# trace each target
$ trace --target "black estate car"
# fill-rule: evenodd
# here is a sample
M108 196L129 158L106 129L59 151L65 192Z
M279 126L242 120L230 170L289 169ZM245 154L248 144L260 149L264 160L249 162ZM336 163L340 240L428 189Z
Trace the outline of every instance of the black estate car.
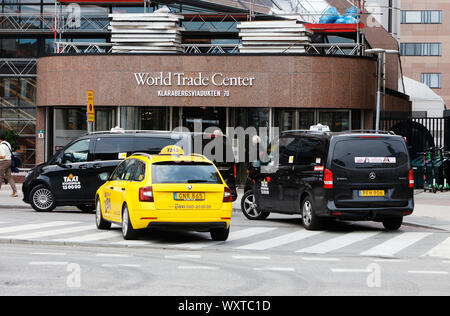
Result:
M163 148L169 145L177 145L183 148L185 154L194 153L203 154L203 150L212 146L207 146L212 140L222 141L225 151L223 161L216 161L214 156L208 157L215 163L232 192L233 202L237 197L235 180L236 174L236 166L233 159L231 162L229 153L233 153L230 141L222 135L182 132L158 131L119 131L112 132L98 132L85 135L75 140L59 151L47 162L36 167L29 172L23 184L24 202L29 203L37 211L51 211L57 206L77 206L80 210L88 212L95 210L95 192L105 182L98 176L105 172L111 174L118 164L124 159L134 153L158 154Z
M298 130L283 132L269 147L269 163L255 162L250 171L245 187L245 193L241 201L242 212L248 219L265 219L272 212L291 214L300 214L305 228L309 230L321 229L326 219L363 220L382 222L386 229L395 230L401 227L404 216L412 214L414 207L413 195L414 181L410 159L406 143L402 137L389 132L346 132L336 133Z

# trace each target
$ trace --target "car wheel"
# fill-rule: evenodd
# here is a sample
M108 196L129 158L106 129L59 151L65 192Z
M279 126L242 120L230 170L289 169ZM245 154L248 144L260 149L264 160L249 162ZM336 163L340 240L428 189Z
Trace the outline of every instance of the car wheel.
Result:
M111 223L104 220L102 213L101 203L99 199L97 199L96 208L96 225L98 229L103 230L110 229L111 227Z
M390 231L397 230L402 226L403 221L403 217L397 217L399 218L394 218L381 221L386 230L392 230Z
M229 233L229 228L227 229L212 229L210 232L212 240L217 241L225 241L228 239Z
M85 213L90 213L96 210L96 207L93 205L81 205L77 206L78 209Z
M44 185L38 185L31 190L29 199L31 205L35 211L42 212L48 212L52 211L56 207L56 203L54 195L52 191Z
M245 192L241 200L241 209L245 217L246 217L251 220L262 220L267 218L270 214L270 212L264 212L259 209L256 203L256 197L252 190Z
M316 230L321 228L322 224L322 222L320 218L316 215L314 210L312 201L310 197L306 197L303 201L301 211L302 209L302 220L304 228L308 230Z
M129 216L129 211L127 205L125 204L123 208L122 217L122 234L124 239L127 240L133 240L137 239L138 235L138 234L137 230L133 229Z

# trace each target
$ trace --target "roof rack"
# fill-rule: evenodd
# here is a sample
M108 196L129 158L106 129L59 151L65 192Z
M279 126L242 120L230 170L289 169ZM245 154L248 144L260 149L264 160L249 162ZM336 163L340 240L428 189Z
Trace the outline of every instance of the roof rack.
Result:
M355 130L347 131L345 132L358 133L376 134L378 134L395 135L396 135L395 132L391 131L377 130L379 131L374 130L370 130L360 129L359 130Z
M97 131L88 133L88 135L105 134L128 134L147 133L175 133L179 134L184 132L164 130L118 130L114 131L108 130L110 131Z
M147 153L137 152L138 153L134 153L129 157L136 156L143 156L149 158L151 161L153 157L151 157L153 156Z
M298 130L290 130L282 131L281 134L286 133L296 132L297 133L301 133L318 134L329 134L332 132L324 131L316 131L300 129Z

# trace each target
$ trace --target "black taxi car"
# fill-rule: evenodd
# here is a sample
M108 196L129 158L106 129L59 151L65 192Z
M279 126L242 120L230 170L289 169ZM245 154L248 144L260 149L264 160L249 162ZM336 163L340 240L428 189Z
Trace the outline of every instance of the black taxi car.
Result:
M223 151L229 154L233 152L230 141L224 135L183 132L157 131L124 131L119 129L109 132L97 132L84 135L70 143L47 162L36 167L28 173L22 187L24 202L30 204L36 211L43 212L50 211L59 206L75 206L86 212L95 211L95 194L98 189L106 181L98 176L106 173L111 174L119 163L134 153L158 154L162 148L171 145L178 145L187 153L201 153L211 141L219 141L225 147ZM218 161L215 156L211 157L206 156L214 162L232 192L233 202L237 197L235 180L236 174L236 165L229 155Z
M359 220L381 221L386 229L395 230L401 227L404 216L412 214L414 207L413 193L414 179L406 142L402 137L389 132L352 132L342 133L320 132L312 130L284 131L269 147L269 162L264 163L256 162L251 169L245 187L245 192L240 203L243 213L248 219L266 219L271 212L301 215L304 227L309 230L321 229L326 219Z

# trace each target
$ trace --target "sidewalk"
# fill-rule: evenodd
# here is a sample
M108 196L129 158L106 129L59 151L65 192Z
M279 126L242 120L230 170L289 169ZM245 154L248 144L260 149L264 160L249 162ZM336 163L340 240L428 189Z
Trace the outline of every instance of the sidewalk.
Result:
M413 225L425 226L450 231L450 192L439 192L435 194L431 193L425 193L416 189L415 196L415 212L410 216L405 217L405 223ZM9 185L2 185L0 192L0 209L14 209L31 208L31 206L22 202L21 184L17 184L17 188L19 192L19 197L14 198L10 197L11 191ZM243 193L243 190L238 190L239 196L237 200L233 204L233 210L237 212L240 211L240 199Z

